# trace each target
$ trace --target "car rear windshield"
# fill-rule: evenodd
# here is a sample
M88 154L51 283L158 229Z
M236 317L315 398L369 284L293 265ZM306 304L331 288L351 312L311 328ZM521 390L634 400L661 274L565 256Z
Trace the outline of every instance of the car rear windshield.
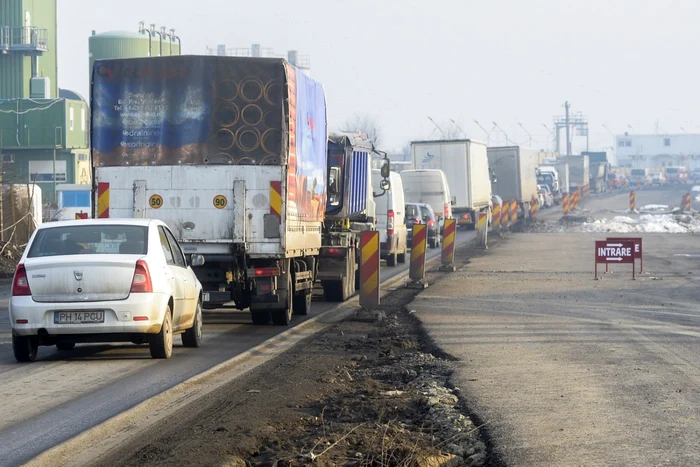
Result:
M667 173L672 174L676 174L680 171L679 170L678 168L667 168L666 171Z
M646 174L644 169L634 169L632 170L631 171L631 175L642 176Z
M147 251L147 226L119 225L103 225L65 226L42 229L38 231L28 253L29 258L69 255L94 254L132 254L145 255Z

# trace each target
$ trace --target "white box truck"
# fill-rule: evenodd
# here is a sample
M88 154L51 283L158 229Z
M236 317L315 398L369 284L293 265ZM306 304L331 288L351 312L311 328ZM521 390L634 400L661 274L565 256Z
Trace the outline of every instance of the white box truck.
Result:
M478 213L485 212L490 215L492 203L491 176L487 155L487 147L485 143L468 139L458 140L416 141L410 143L415 169L439 169L443 171L448 181L451 197L452 213L458 225L474 229Z
M520 217L527 217L529 213L531 198L537 198L537 170L539 163L539 152L534 150L522 148L517 146L508 146L506 147L496 147L488 148L488 158L489 164L495 175L495 180L492 184L492 191L505 201L516 200L520 213Z

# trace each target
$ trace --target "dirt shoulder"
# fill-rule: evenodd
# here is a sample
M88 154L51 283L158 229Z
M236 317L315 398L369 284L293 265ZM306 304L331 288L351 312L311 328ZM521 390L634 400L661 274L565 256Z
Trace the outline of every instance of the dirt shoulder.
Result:
M404 308L416 295L417 291L400 287L384 299L381 310L387 316L379 321L360 316L338 323L325 332L312 336L283 357L275 359L174 415L153 435L106 455L97 465L116 466L213 465L250 466L346 465L351 466L416 465L431 466L486 465L488 454L479 429L467 415L459 389L450 384L453 360L437 348L422 330L416 318ZM429 272L427 279L432 283L445 279L436 272ZM459 255L463 263L473 248L467 246Z
M410 305L438 346L457 358L453 380L479 419L487 423L494 456L509 465L700 465L700 448L696 442L700 432L700 359L698 349L700 262L700 249L696 234L636 234L644 237L644 273L632 281L630 265L615 265L603 280L593 281L593 239L606 239L607 233L563 233L555 234L531 233L516 234L490 250L489 255L472 258L470 266L427 290Z

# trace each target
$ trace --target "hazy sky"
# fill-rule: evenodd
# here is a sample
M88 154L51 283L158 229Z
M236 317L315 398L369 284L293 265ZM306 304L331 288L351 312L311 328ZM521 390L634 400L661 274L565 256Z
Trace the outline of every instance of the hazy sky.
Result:
M59 0L59 85L88 95L88 37L92 31L136 30L140 20L177 29L186 54L204 54L206 46L248 47L255 42L283 54L290 48L310 56L313 77L323 83L327 97L329 125L333 130L355 114L371 114L381 126L383 147L396 147L414 139L440 136L427 117L431 116L446 132L452 118L472 139L487 139L475 120L491 131L495 121L511 140L527 145L529 138L518 122L533 135L533 147L546 148L551 138L542 123L552 129L552 117L563 113L563 103L570 100L573 112L580 111L589 118L591 149L613 145L613 138L602 125L606 124L614 132L652 133L656 131L672 133L700 132L698 24L700 20L700 2L696 0L596 0L580 1L542 0L296 0L292 1L190 0L121 0L115 1ZM491 144L507 142L502 132L491 132Z

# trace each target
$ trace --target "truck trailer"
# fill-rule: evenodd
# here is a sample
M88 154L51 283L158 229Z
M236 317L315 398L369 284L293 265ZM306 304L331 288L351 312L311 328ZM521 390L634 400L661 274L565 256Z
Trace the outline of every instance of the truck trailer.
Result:
M525 218L529 216L531 199L537 199L538 188L537 173L537 168L539 164L539 151L513 146L495 147L488 148L488 160L490 168L494 171L496 180L492 184L492 191L505 201L516 200L520 213L520 217Z
M294 314L308 314L324 236L324 219L327 203L327 143L326 103L322 86L283 59L196 56L96 60L92 73L92 159L95 189L94 217L158 218L166 222L182 244L186 255L201 254L206 264L194 269L204 288L201 299L204 307L213 308L232 301L238 309L250 309L254 324L288 324Z
M457 225L471 229L475 228L478 213L486 212L490 218L492 203L491 171L489 167L486 143L466 139L460 140L411 141L411 149L415 169L439 169L443 171L447 179L451 196L452 214L457 221ZM432 207L437 210L441 209L440 205Z
M582 188L590 183L590 170L589 157L585 155L569 155L559 157L559 162L567 162L569 166L570 184L570 190L573 191L579 188Z

